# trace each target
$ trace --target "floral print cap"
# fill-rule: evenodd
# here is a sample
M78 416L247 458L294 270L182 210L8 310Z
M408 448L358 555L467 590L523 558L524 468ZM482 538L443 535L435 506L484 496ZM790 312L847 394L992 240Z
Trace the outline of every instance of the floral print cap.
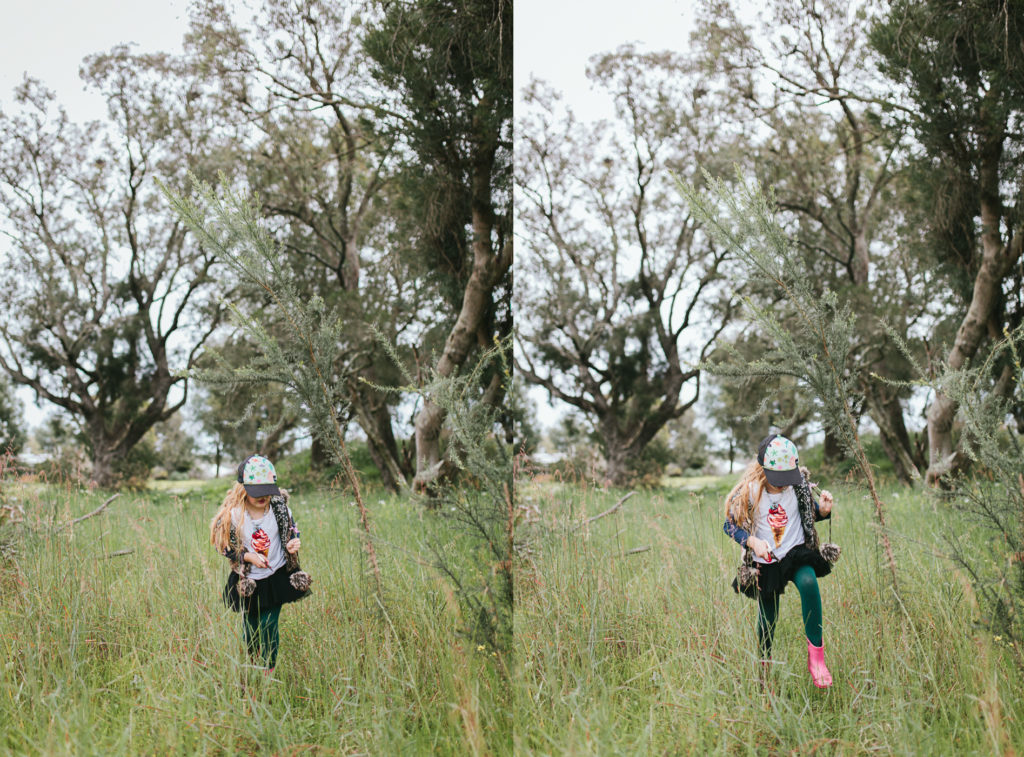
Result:
M255 498L280 494L280 490L276 483L277 475L274 467L270 460L260 455L254 455L247 458L238 468L238 482L243 484L248 495Z
M760 442L757 460L764 470L768 482L774 486L781 487L796 485L802 482L802 476L798 468L799 462L797 449L794 443L787 438L773 433Z

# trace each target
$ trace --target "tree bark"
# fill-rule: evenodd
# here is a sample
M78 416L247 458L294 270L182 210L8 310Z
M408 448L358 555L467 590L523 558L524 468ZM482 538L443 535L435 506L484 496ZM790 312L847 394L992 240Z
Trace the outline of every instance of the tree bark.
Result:
M947 369L953 371L960 370L974 357L986 336L987 325L1000 302L1003 280L1021 256L1023 229L1017 229L1006 245L1001 239L1000 228L1003 212L999 191L998 162L1002 153L1001 141L997 147L990 147L983 161L979 177L980 192L982 260L974 282L971 300L966 314L958 330L947 361ZM927 413L927 424L929 447L929 464L926 476L927 484L936 485L944 475L953 473L963 465L962 457L953 445L952 432L958 405L956 400L938 391Z
M473 232L473 267L465 288L462 304L455 323L446 340L443 350L435 368L435 374L441 378L451 377L461 368L475 343L480 326L491 311L494 289L512 264L512 247L509 241L495 254L492 245L494 215L491 203L491 171L494 155L493 147L475 164L473 180L472 222ZM426 492L442 473L442 459L440 451L440 434L446 411L428 398L415 421L415 434L417 461L414 490Z
M826 429L825 432L823 447L823 459L825 463L832 464L837 462L843 459L845 455L839 443L837 436Z
M611 439L605 438L606 452L605 458L606 464L604 479L605 485L621 488L627 486L629 477L631 456L627 447L623 446L617 439Z
M365 392L355 398L354 405L359 425L367 436L368 449L374 463L380 472L384 486L394 492L399 493L407 484L406 472L402 467L398 447L393 433L391 412L383 398L376 390L367 390L375 392L376 397L367 397Z
M898 397L889 395L882 389L873 386L864 391L869 415L879 428L881 443L886 454L892 462L897 477L903 484L912 485L921 475L914 461L912 444L905 425L903 409Z
M111 489L117 484L113 468L114 450L108 446L104 445L101 440L95 439L93 441L91 481L98 487L102 489Z
M330 447L322 441L318 435L314 434L312 438L310 453L310 467L311 471L321 471L327 468L333 462Z

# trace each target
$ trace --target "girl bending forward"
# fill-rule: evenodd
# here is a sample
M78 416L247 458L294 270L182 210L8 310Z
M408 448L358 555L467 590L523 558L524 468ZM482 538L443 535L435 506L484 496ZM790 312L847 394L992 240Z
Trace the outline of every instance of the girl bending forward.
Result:
M751 464L725 500L725 532L752 554L755 569L747 581L741 568L742 587L734 581L734 589L758 600L757 633L765 667L770 659L774 630L779 608L779 598L791 580L800 594L808 654L808 668L815 686L823 689L832 685L832 677L825 664L822 631L822 609L817 578L830 574L832 564L822 556L814 522L830 517L834 499L828 491L822 491L820 505L812 496L808 483L799 468L797 449L788 438L772 434L760 442L756 463Z
M228 492L211 525L211 543L231 561L231 570L223 595L226 603L234 610L243 612L245 641L251 659L270 673L275 668L279 644L278 620L282 605L309 596L310 577L299 568L298 553L300 547L299 532L288 505L288 493L277 486L275 466L266 458L254 454L239 464L236 482Z

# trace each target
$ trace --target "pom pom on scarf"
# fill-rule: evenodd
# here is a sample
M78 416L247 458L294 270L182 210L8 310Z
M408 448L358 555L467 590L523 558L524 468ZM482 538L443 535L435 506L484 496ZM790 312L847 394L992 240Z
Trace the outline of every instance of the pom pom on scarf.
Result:
M758 569L745 563L740 566L737 579L740 586L744 588L751 587L756 587L759 574Z
M841 548L837 544L829 542L821 546L820 551L821 554L824 559L831 564L835 564L839 558L841 552Z
M291 574L289 578L290 583L296 590L304 592L308 590L312 582L312 580L308 573L300 570Z

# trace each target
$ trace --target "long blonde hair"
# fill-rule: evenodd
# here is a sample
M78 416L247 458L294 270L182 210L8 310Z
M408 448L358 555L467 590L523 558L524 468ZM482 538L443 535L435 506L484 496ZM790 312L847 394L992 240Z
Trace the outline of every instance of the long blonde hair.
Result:
M236 526L240 526L243 516L243 512L246 501L246 492L244 486L237 481L227 493L219 509L211 522L211 534L210 539L211 543L219 552L223 552L229 545L231 524L234 520Z
M748 530L753 524L753 509L760 500L767 483L763 468L755 459L746 469L737 483L727 495L724 502L725 518ZM755 498L751 501L750 486L753 482L757 486Z

